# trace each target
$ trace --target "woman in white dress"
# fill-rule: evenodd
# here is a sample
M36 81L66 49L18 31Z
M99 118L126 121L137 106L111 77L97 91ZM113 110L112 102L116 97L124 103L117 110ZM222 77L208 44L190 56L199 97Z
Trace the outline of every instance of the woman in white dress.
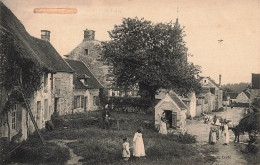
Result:
M229 142L229 135L227 122L224 122L224 145L227 145Z
M160 127L159 132L161 134L167 134L167 128L165 114L163 111L160 123Z
M142 136L141 129L138 129L134 136L133 141L133 156L138 157L140 157L145 156L145 152L143 140Z

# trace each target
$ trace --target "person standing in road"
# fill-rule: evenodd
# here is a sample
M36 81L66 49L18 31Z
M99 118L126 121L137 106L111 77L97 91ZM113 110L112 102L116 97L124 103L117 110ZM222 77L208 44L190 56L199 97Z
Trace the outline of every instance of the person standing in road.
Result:
M227 145L229 142L229 135L227 122L228 121L224 121L224 145Z

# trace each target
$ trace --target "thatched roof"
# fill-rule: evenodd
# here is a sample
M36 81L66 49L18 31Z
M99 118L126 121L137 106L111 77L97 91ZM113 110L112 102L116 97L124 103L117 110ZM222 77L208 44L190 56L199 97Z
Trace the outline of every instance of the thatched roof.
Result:
M72 69L59 54L56 50L50 43L51 42L47 41L41 39L35 38L33 36L33 39L38 46L44 53L46 60L47 58L49 62L56 72L65 72L72 73L73 71Z
M38 64L43 70L54 71L54 69L51 65L50 61L46 58L44 54L34 41L32 37L28 33L23 25L13 13L1 2L0 3L0 29L1 49L6 49L10 48L15 49L16 54L21 58L30 60ZM10 42L3 42L7 40ZM10 50L11 53L14 50Z

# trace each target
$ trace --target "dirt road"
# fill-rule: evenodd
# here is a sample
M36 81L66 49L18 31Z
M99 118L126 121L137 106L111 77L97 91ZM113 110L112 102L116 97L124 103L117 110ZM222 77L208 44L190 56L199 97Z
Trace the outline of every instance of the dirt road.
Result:
M220 134L220 138L215 145L215 146L219 151L217 154L213 155L216 159L217 161L213 164L216 165L242 165L247 164L247 163L242 154L242 153L235 148L235 145L233 141L234 139L234 135L232 131L231 130L229 131L230 137L230 143L227 145L223 145L224 141L224 136ZM196 135L198 143L202 144L203 145L208 144L208 140L209 134L210 125L208 124L203 124L203 120L188 120L187 123L187 129L189 134ZM222 116L222 118L225 118L234 122L232 123L238 123L239 121L242 117L244 112L244 108L235 108L231 109L229 107L226 111L222 112L213 113L212 115ZM247 136L243 135L245 136L241 136L241 141L245 140Z

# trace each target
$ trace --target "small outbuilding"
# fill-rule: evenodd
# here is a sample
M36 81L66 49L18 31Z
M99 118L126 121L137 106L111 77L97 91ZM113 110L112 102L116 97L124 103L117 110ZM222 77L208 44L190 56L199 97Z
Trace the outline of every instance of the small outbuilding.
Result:
M166 94L165 97L160 100L155 107L155 126L158 130L160 127L161 119L164 112L167 122L167 129L168 133L180 133L184 134L186 131L186 113L188 108L187 107L185 104L176 93L172 92L170 92Z

